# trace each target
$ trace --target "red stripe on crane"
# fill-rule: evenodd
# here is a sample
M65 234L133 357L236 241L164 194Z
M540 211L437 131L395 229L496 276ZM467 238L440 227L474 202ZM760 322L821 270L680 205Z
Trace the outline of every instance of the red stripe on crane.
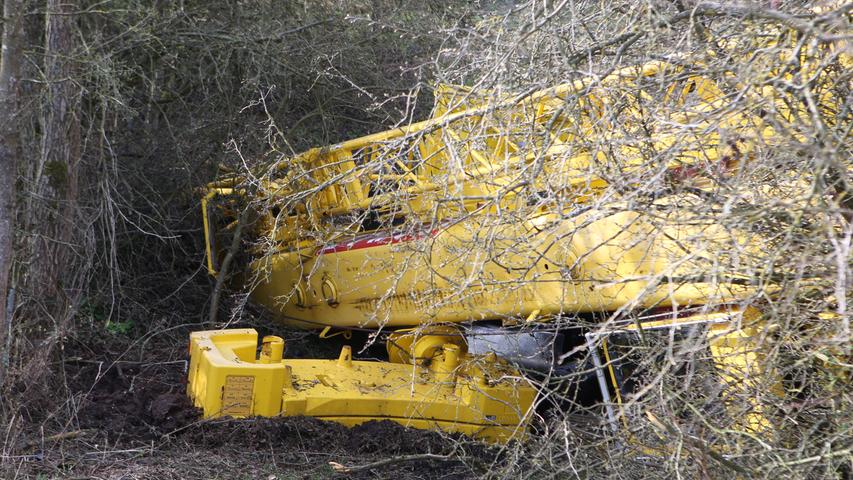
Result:
M432 237L438 233L438 228L427 231L423 231L415 233L405 233L390 235L373 235L355 238L349 241L340 243L320 249L318 254L329 254L347 251L357 250L393 244L403 243L415 240Z

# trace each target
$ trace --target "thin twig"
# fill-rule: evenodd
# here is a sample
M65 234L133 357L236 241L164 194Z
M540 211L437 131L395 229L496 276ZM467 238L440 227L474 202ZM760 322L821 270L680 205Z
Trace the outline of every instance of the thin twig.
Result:
M336 462L329 462L329 464L337 473L355 473L361 471L382 467L395 464L419 461L439 461L444 462L457 460L449 455L425 454L415 454L406 456L394 457L362 465L354 466L346 466Z

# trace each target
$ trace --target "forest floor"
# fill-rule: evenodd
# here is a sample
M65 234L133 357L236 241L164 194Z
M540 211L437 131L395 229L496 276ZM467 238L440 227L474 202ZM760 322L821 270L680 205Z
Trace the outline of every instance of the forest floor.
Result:
M47 428L18 435L16 440L4 442L5 478L142 479L216 478L221 479L270 479L381 478L473 478L500 457L498 449L457 438L449 438L433 432L408 429L391 422L371 422L351 428L306 417L202 420L185 395L187 332L200 329L181 326L155 338L147 337L138 359L130 360L129 350L103 344L94 349L90 338L77 349L67 347L63 368L66 384L72 394L54 414L65 428ZM331 347L311 345L322 341L302 333L302 338L288 344L292 354L301 350L325 350ZM398 459L384 465L347 474L337 473L329 462L358 467L389 459ZM426 454L447 455L447 460L403 458ZM57 425L48 418L41 425Z

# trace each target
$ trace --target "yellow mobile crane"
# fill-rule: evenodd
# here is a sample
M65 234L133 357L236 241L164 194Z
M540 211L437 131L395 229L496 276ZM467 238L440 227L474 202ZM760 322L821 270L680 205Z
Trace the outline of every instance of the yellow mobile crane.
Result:
M305 415L352 425L385 418L408 426L458 432L496 442L523 438L538 391L519 368L554 369L564 351L554 351L558 335L576 350L589 352L611 427L628 418L623 408L629 355L615 356L620 348L657 331L706 337L715 373L732 393L754 380L771 378L753 341L763 328L760 312L736 306L753 292L750 261L767 241L757 231L711 223L688 207L715 174L728 175L785 134L784 122L811 121L771 87L747 88L731 75L722 75L725 86L685 65L658 61L611 72L603 78L577 81L518 96L447 86L439 86L432 119L301 153L262 170L226 176L208 186L202 202L209 274L217 276L235 262L238 280L256 301L289 326L321 330L321 337L360 328L387 332L387 362L355 360L350 346L345 346L336 360L284 359L285 339L272 335L259 339L254 329L213 330L191 333L188 393L205 416ZM653 198L651 210L638 208L629 193L631 185L655 179L688 176L693 188ZM607 328L569 332L524 327L556 325L573 314L613 320ZM758 404L738 421L742 429L761 431L768 425ZM838 101L817 80L816 97L822 110L838 110ZM666 314L620 322L624 312L665 308ZM747 108L729 109L732 86L751 98ZM736 261L721 254L736 244L742 254ZM625 184L619 193L609 188L614 177Z

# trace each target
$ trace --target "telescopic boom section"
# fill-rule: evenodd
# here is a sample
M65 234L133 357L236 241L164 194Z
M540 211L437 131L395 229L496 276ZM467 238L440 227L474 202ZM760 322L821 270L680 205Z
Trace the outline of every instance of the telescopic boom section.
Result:
M716 259L715 245L731 243L733 234L749 245L751 232L732 232L717 225L708 226L676 206L678 199L661 199L654 215L632 209L627 200L621 211L596 207L597 194L608 186L604 173L627 179L626 187L658 177L696 177L694 184L702 186L702 172L725 174L747 159L762 131L755 130L762 120L745 112L726 113L723 92L711 81L670 64L657 62L618 71L598 81L574 82L516 98L446 86L438 88L435 119L309 151L275 165L254 180L238 176L211 184L203 201L209 270L215 275L231 239L238 212L249 204L257 211L252 240L257 244L241 278L251 287L252 298L287 323L304 328L413 327L425 322L450 323L578 312L613 311L635 302L639 306L697 303L708 296L731 301L749 292L738 284L707 283L703 278ZM695 278L675 286L658 281L666 277ZM737 132L737 141L721 141L721 129ZM673 262L689 249L690 262ZM614 129L615 120L635 130Z

